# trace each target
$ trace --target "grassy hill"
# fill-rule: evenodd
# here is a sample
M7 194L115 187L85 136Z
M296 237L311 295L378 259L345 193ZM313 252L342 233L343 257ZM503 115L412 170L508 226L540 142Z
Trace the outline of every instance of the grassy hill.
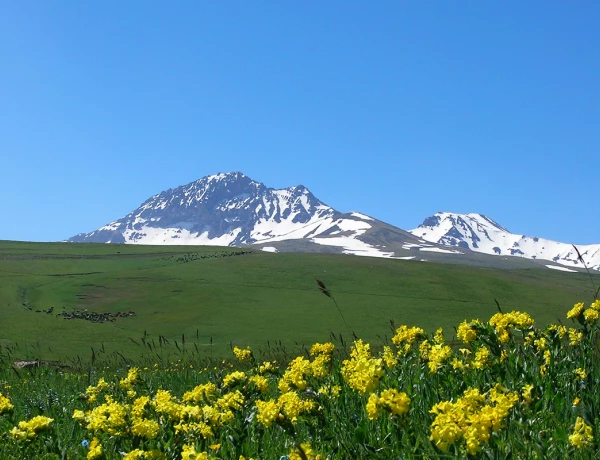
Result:
M528 311L542 324L561 318L576 301L591 301L593 294L590 279L585 273L566 273L538 268L509 270L327 254L268 253L245 249L183 246L173 247L81 244L0 242L0 346L18 345L17 356L45 359L61 359L68 355L89 358L92 348L135 355L145 349L140 337L157 346L167 338L170 346L185 339L185 345L216 356L229 352L230 344L259 348L279 341L288 347L328 340L331 332L349 335L333 302L319 291L315 279L321 279L333 293L353 333L377 345L390 331L390 322L420 326L430 330L443 326L449 338L453 328L464 319L486 319L497 311L494 298L506 312L513 309ZM115 321L93 322L88 319L108 318L110 313ZM594 275L596 286L600 285L600 276ZM114 316L130 312L135 314L127 317ZM87 319L65 319L78 315Z

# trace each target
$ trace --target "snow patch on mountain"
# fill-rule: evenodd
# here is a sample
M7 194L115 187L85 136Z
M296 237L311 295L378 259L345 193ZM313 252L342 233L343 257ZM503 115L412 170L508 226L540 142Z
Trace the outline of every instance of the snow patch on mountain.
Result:
M584 268L573 245L536 237L532 237L512 233L488 217L481 214L463 214L440 212L428 218L417 228L409 231L414 235L427 241L439 244L468 249L478 252L494 255L513 256L531 259L541 259L580 269ZM577 246L584 261L590 269L600 270L600 244Z

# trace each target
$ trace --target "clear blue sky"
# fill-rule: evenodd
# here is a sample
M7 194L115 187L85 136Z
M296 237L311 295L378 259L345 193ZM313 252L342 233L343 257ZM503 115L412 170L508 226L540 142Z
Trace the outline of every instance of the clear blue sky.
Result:
M320 199L340 211L357 210L408 230L436 211L482 212L514 232L581 244L600 243L600 27L599 1L301 1L246 1L128 2L3 1L0 16L0 239L52 241L93 230L130 212L151 195L217 172L240 171L272 188L304 184Z

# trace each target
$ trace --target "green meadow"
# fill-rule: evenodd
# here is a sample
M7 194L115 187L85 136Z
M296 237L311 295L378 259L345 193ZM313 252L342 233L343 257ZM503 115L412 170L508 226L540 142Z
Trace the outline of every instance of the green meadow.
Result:
M257 350L276 347L286 350L329 340L332 334L349 341L350 332L376 346L389 336L392 323L420 326L429 332L442 326L449 336L463 319L488 318L497 311L496 300L504 311L516 309L530 313L541 326L563 316L565 307L594 298L592 282L586 273L566 273L543 269L521 269L509 270L328 254L265 253L259 250L215 247L98 245L93 244L0 242L0 344L14 348L13 354L22 359L60 360L77 357L88 359L99 350L105 353L117 352L133 357L161 352L164 343L170 351L185 347L201 355L217 356L230 354L231 345L250 346ZM344 323L333 301L319 290L316 279L324 282L339 306L349 328ZM593 274L594 283L600 286L600 276Z

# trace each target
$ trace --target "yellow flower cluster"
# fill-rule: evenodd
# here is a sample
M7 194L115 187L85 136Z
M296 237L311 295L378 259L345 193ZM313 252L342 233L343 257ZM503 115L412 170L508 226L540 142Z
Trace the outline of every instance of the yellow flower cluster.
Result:
M249 346L245 349L240 349L240 348L236 346L233 348L233 352L238 361L242 362L246 362L250 360L252 356L252 352Z
M11 435L20 440L30 440L35 437L37 433L47 429L54 420L54 419L44 416L36 416L27 421L20 421L17 426L13 428L10 432Z
M310 443L306 442L301 444L293 449L288 456L290 460L325 460L325 457L315 452Z
M382 391L380 396L373 392L369 397L366 408L369 419L373 420L377 418L382 410L388 412L393 415L401 415L409 411L410 399L405 392L400 393L395 389L389 389Z
M577 417L576 422L571 435L569 435L569 442L574 446L579 449L592 443L594 439L592 430L591 426L587 425L581 417Z
M333 343L317 343L312 346L310 350L310 355L312 356L323 355L332 355L335 347Z
M247 380L247 376L244 372L240 371L234 371L225 376L223 380L223 387L226 387Z
M274 422L286 419L294 423L296 422L298 417L303 414L308 413L314 409L315 403L312 401L303 400L295 391L289 391L279 396L277 400L271 399L267 401L257 400L256 405L258 411L256 420L266 427L270 427Z
M521 329L521 330L529 328L534 325L534 321L528 313L513 311L509 313L498 313L492 316L489 322L489 324L495 328L498 339L501 343L507 343L510 339L510 329Z
M477 320L473 320L469 322L464 321L458 326L457 331L457 337L464 343L468 345L477 338L477 334L476 327L482 324Z
M198 385L192 390L184 393L182 400L187 403L192 402L197 403L204 402L208 401L208 398L215 394L217 390L216 384L209 382L205 384Z
M104 391L111 387L111 384L107 383L104 378L100 378L96 386L89 386L86 390L86 395L88 402L93 403L96 399L99 394Z
M431 426L431 434L430 438L442 452L447 452L450 446L463 440L469 454L474 455L481 450L481 444L489 441L491 432L495 432L501 429L503 425L503 421L507 416L510 410L518 400L518 392L506 392L499 384L486 394L481 394L477 388L468 388L462 396L454 403L450 401L443 401L435 405L429 412L437 416Z
M577 319L581 317L583 313L585 308L584 303L580 302L581 303L576 303L572 309L567 313L567 318L570 319Z
M132 389L133 385L139 383L139 369L136 367L132 367L134 368L129 369L127 377L124 378L120 380L120 387L126 389Z
M442 366L452 355L452 350L450 346L436 343L429 348L427 355L429 371L433 374L437 373Z
M360 340L354 342L354 346L349 359L343 361L341 370L343 378L351 388L363 394L373 391L379 384L379 380L384 374L381 358L372 358L369 345Z
M410 327L403 325L396 329L394 337L392 337L392 341L394 345L399 348L399 354L403 355L408 353L414 343L424 338L425 334L423 329L419 327Z
M14 408L14 407L9 398L4 396L5 395L0 394L0 414L6 413L7 412L11 412Z
M103 454L104 454L103 449L98 438L94 437L89 446L89 452L88 450L87 460L94 460L102 458Z

